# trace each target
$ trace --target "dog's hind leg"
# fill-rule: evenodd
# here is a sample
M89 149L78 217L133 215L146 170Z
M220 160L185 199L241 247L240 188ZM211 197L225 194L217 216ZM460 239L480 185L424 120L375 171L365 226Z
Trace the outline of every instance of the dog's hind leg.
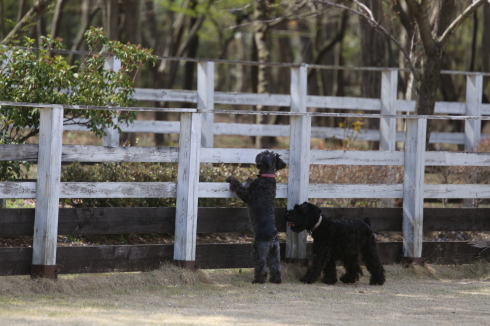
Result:
M363 259L367 269L371 275L370 280L370 285L383 285L386 279L385 275L385 271L382 264L380 260L379 253L374 239L369 243L371 244L363 249Z
M363 276L362 270L359 264L359 258L356 254L356 256L347 257L342 260L343 261L346 272L340 279L343 283L347 283L348 284L357 282L362 274Z
M324 275L323 276L322 282L326 284L332 285L336 283L337 282L337 278L336 261L332 260L330 260L325 266L323 270Z
M253 248L253 254L254 274L254 278L252 283L265 283L267 278L267 258L269 253L270 247L269 242L265 241L254 241Z
M272 283L280 284L282 281L281 276L280 253L280 247L279 243L277 239L276 239L272 242L268 257L268 264L270 273L270 277L269 281Z

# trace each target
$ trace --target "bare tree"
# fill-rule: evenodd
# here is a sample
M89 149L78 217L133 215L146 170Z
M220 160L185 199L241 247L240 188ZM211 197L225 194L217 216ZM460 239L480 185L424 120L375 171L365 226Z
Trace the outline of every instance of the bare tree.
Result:
M467 1L467 5L457 17L453 20L453 15L455 11L455 0L434 1L424 0L406 0L406 3L415 20L423 51L422 64L421 71L414 68L413 59L406 50L402 43L377 20L369 8L357 0L350 1L358 5L358 9L354 9L338 3L329 1L315 0L318 2L344 9L354 13L367 20L372 27L385 34L402 52L407 60L415 79L416 105L416 114L423 115L432 115L434 111L437 90L439 86L440 80L442 61L444 57L444 50L451 34L453 34L463 21L469 17L480 7L488 2L488 0L476 0L471 2ZM429 119L428 123L427 142L430 136L431 124ZM432 25L430 13L433 13L436 22Z

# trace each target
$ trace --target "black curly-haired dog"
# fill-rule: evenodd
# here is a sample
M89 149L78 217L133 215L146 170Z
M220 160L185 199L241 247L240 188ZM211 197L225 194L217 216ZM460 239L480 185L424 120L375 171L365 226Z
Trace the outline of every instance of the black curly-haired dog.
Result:
M248 205L250 217L254 235L253 248L254 278L252 283L263 283L266 281L269 267L270 273L270 277L269 281L273 283L281 283L280 248L277 236L277 231L275 223L275 217L274 200L276 196L276 183L275 174L277 171L286 167L286 163L281 159L279 155L269 151L263 151L256 156L256 167L260 170L256 179L249 178L245 186L232 175L225 180L230 184L230 190L236 193L238 197Z
M336 262L341 260L347 272L339 279L344 283L355 283L363 274L360 264L361 260L371 274L370 285L382 285L385 281L385 272L380 260L377 244L370 225L370 221L367 216L364 221L356 220L343 221L331 219L321 214L321 208L307 202L300 205L296 204L293 209L287 211L286 220L293 232L300 232L306 229L314 239L313 246L313 262L305 274L300 280L305 283L314 283L323 271L323 283L334 285L337 281Z

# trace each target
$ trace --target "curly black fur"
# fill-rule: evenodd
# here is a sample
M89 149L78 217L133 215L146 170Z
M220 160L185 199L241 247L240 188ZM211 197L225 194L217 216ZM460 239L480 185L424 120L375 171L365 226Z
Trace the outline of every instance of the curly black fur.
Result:
M269 267L270 273L270 277L269 281L275 283L281 283L280 250L275 223L274 204L274 200L276 196L276 181L274 177L261 177L261 174L275 174L277 171L286 167L286 163L276 153L265 151L258 154L256 158L256 165L260 173L256 179L249 178L245 186L232 175L225 180L230 184L230 190L236 193L238 197L244 201L249 207L249 214L254 234L253 250L254 278L253 283L263 283L266 281Z
M336 261L341 261L347 272L339 279L344 283L356 283L363 274L360 265L361 258L371 275L370 285L382 285L385 281L385 272L380 260L376 240L371 228L370 220L367 216L364 221L354 220L346 221L334 220L321 215L321 209L313 204L305 202L300 205L295 205L293 210L288 210L286 216L288 224L293 232L310 231L314 240L313 247L313 263L308 269L306 273L300 280L305 283L314 283L323 271L323 283L332 284L337 283Z

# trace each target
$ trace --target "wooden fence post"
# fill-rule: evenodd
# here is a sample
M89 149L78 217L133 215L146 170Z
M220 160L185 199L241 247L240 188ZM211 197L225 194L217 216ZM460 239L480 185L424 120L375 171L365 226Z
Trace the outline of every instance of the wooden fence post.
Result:
M289 169L287 197L287 208L292 209L295 204L300 204L308 200L309 174L310 150L311 124L311 116L290 116L290 139L289 162ZM299 67L291 69L291 112L306 112L307 82L307 68L304 64ZM303 263L307 263L306 254L306 245L307 237L306 230L300 233L296 233L287 228L286 257L288 261Z
M396 69L392 69L388 70L382 71L381 86L381 115L392 115L396 114L395 102L397 98L398 70ZM380 150L389 151L396 151L396 119L392 118L380 118Z
M481 116L482 91L483 85L483 75L467 75L466 100L466 116ZM478 147L481 136L481 120L465 120L465 151L473 151Z
M201 133L202 113L181 113L180 125L179 148L178 175L176 201L175 236L174 245L174 263L182 267L190 269L196 268L195 260L198 201L198 192L200 161Z
M118 130L113 128L104 128L105 135L102 140L103 142L103 146L118 147L120 140L120 136ZM120 70L121 66L121 60L114 56L110 56L104 64L104 69L108 70L112 70L116 72ZM114 124L118 124L117 118L113 119Z
M214 62L199 62L198 65L197 90L197 110L214 110ZM214 113L202 113L202 147L212 148L214 144Z
M43 277L56 280L58 272L56 264L56 255L60 186L62 142L63 122L63 107L59 106L55 106L52 108L42 108L40 114L39 150L38 151L38 172L36 190L36 199L35 216L33 240L33 251L31 277Z
M423 214L424 194L425 147L427 122L427 119L407 119L407 124L404 159L404 174L403 197L403 218L404 256L410 262L420 263L423 261L422 256Z

